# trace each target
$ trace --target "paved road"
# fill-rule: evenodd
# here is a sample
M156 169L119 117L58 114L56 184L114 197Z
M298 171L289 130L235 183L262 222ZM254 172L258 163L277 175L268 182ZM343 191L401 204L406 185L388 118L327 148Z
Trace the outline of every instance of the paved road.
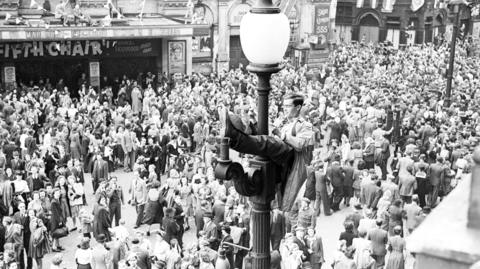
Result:
M351 208L342 208L341 211L337 212L330 216L320 216L317 221L317 232L322 236L326 260L327 261L323 267L323 269L330 269L330 266L339 235L343 230L343 222L346 216L353 211ZM78 231L74 231L65 238L60 239L61 245L67 249L63 252L64 258L63 266L66 268L76 268L74 256L77 245L80 241L81 235ZM128 227L131 234L135 234L134 226L136 218L136 213L134 207L125 204L122 208L122 217L126 222L126 226ZM119 183L127 194L128 187L133 175L132 173L126 173L118 171L112 174L117 176ZM93 204L93 194L90 175L86 175L86 185L87 201L89 201L88 207L91 211ZM185 233L184 242L195 242L194 228ZM49 253L44 259L44 266L49 269L51 260L55 253ZM145 231L146 227L144 226L139 228L140 231ZM194 227L193 220L190 220L191 227ZM151 236L150 239L153 244L154 236ZM92 239L92 245L97 244ZM152 229L158 229L158 227L152 227Z

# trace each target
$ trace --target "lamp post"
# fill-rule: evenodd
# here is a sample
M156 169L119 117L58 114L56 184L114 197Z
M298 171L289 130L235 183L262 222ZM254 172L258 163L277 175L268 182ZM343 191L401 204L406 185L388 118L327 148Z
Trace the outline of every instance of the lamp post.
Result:
M459 25L461 9L463 6L469 4L464 0L453 0L448 3L452 6L455 17L455 21L453 27L453 31L451 39L450 51L449 64L447 75L447 82L446 93L444 103L444 107L450 107L451 99L452 82L453 76L454 63L455 53L456 41L458 33L458 29Z
M258 135L268 135L268 113L269 93L271 89L270 81L271 75L279 71L283 68L281 64L289 42L290 34L289 20L279 9L273 5L272 0L257 0L256 4L242 19L240 26L240 38L243 51L250 63L246 69L256 74L258 78L257 86L258 96L257 108L258 112ZM252 268L257 269L270 269L270 203L275 198L276 171L272 162L266 156L257 156L249 161L249 169L245 175L241 165L230 161L228 155L229 138L222 138L219 162L215 169L216 178L227 179L233 179L236 191L241 195L248 196L252 205L251 218L251 235L253 261Z
M268 119L269 93L271 89L270 82L271 75L282 69L281 63L288 46L290 35L290 25L287 16L274 6L271 0L258 0L255 6L242 18L240 26L240 38L243 51L250 63L247 70L256 74L258 78L257 86L258 96L257 108L258 112L258 135L268 135ZM250 165L257 168L258 175L251 174L258 179L252 179L260 189L257 190L259 194L249 197L252 204L251 223L252 227L251 236L254 269L270 269L270 202L275 198L275 170L271 161L262 156L258 156L250 161Z

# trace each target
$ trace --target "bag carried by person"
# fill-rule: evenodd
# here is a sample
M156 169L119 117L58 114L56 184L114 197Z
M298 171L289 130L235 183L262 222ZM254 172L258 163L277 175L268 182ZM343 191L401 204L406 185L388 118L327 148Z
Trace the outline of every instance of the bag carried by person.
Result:
M40 245L45 239L44 229L38 228L34 231L33 236L33 245L36 246Z
M68 230L66 226L65 226L58 228L53 231L52 233L52 237L55 239L66 237L68 234Z

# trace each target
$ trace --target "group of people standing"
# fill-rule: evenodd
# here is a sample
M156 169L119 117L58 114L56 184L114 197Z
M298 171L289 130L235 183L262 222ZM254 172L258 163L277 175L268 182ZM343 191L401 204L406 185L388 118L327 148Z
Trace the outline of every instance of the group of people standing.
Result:
M125 78L102 82L101 90L89 85L85 77L74 95L62 84L53 85L42 80L30 86L21 84L11 91L3 92L0 107L2 152L0 166L0 213L4 217L0 229L0 249L3 254L3 268L42 268L42 258L50 252L63 253L62 239L77 231L81 235L74 259L78 268L250 268L250 206L247 198L237 192L232 181L217 180L214 172L218 151L216 137L224 135L225 115L234 123L238 149L245 135L254 136L256 127L256 77L240 68L206 75L196 74L176 80L157 79L150 74L133 79ZM289 65L272 78L271 104L269 110L272 135L278 136L280 150L270 155L298 156L297 152L308 149L301 159L306 171L286 177L287 192L273 203L271 228L272 269L320 268L326 263L334 268L372 268L403 269L407 258L404 237L413 231L436 205L469 173L472 149L478 145L479 121L479 61L467 56L461 45L458 54L459 72L454 75L454 93L450 107L444 106L443 95L446 45L411 46L399 51L384 45L350 44L340 46L333 52L328 63L316 73L303 67L296 69ZM321 234L329 233L317 224L321 212L326 216L343 212L347 215L334 257L327 257ZM125 204L134 207L137 214L132 232L121 209ZM62 256L56 255L50 268L61 268ZM244 163L257 149L236 156ZM126 172L129 182L120 182Z

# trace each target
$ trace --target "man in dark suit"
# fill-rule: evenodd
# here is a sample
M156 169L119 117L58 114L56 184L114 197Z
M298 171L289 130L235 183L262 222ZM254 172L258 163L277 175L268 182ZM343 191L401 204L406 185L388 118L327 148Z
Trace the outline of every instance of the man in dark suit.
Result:
M323 203L324 214L327 216L331 215L330 200L328 196L327 187L327 182L328 180L326 175L323 171L324 167L324 162L318 162L314 165L315 169L315 187L316 197L314 209L315 209L315 216L319 216L321 212L320 208L322 203Z
M378 219L376 222L377 227L369 232L368 237L367 239L371 241L371 246L372 256L376 261L376 268L381 268L384 266L385 262L385 256L387 252L386 245L388 241L388 235L387 231L386 231L381 228L382 224L382 220Z
M25 268L25 264L25 260L23 256L23 253L28 253L29 249L29 242L31 233L30 228L30 218L27 213L26 210L26 206L24 202L19 202L18 207L19 211L17 212L13 215L13 219L14 223L21 225L23 229L23 242L24 250L21 254L20 261L19 260L20 266L20 268ZM32 258L27 256L27 266L26 268L32 268Z
M339 211L339 205L341 201L343 198L343 188L344 176L345 178L344 172L341 166L340 167L339 158L341 156L337 156L336 159L327 170L326 174L333 187L332 200L332 204L331 208L335 211Z
M94 193L97 189L100 181L100 179L107 180L108 178L108 166L107 162L104 161L100 153L97 153L96 158L93 164L92 175L92 181Z
M436 205L438 197L438 193L440 185L444 180L445 176L445 170L443 162L444 161L442 157L438 157L440 158L437 158L436 163L430 165L430 186L429 199L429 203L428 203L431 208L434 208Z
M43 188L45 188L45 184L50 181L45 177L45 176L38 173L38 169L36 166L32 166L31 169L31 173L27 178L26 180L29 187L30 192L37 191Z

